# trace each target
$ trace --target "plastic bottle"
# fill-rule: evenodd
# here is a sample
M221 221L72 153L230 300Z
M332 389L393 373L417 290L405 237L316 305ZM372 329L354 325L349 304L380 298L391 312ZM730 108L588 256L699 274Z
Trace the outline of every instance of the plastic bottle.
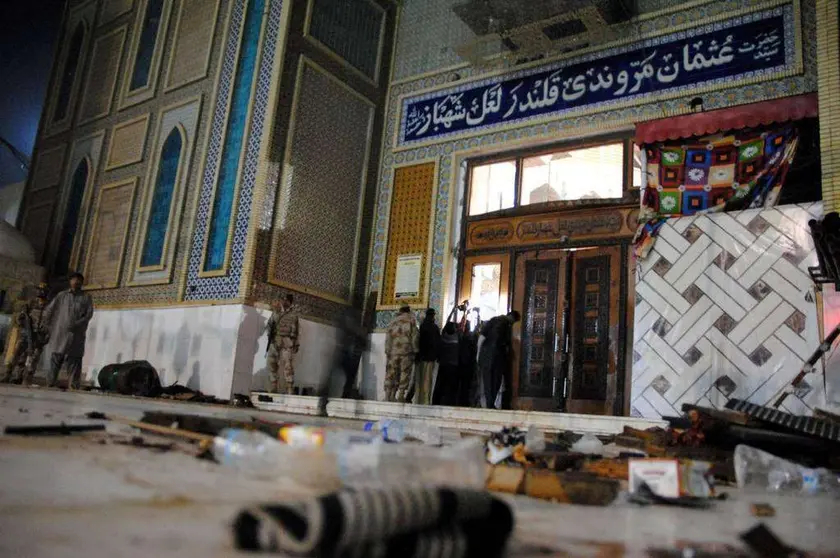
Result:
M410 421L405 425L404 430L406 437L419 440L428 445L433 445L438 446L442 444L442 431L439 427L418 421Z
M604 447L602 442L593 434L587 433L570 447L570 451L590 455L603 455L604 451Z
M325 432L324 437L324 448L333 452L338 452L347 447L352 445L361 444L381 443L383 438L377 433L343 429L330 429Z
M244 475L257 478L270 479L288 479L298 483L319 487L339 485L337 455L321 448L289 446L260 431L236 429L225 429L214 439L213 452L216 461L225 466L235 468Z
M296 447L320 447L324 445L325 434L323 429L307 426L296 425L294 426L282 427L279 432L279 438L288 445Z
M380 434L383 439L390 442L402 442L405 437L404 426L401 420L381 420L374 422L367 422L364 427L365 432L371 432Z
M365 431L381 433L383 439L390 442L402 442L408 437L416 439L431 445L440 445L442 442L442 432L440 428L417 421L406 421L386 419L375 422L368 422L365 426Z
M770 492L793 493L804 495L810 495L824 493L840 496L840 481L837 476L825 469L812 469L804 467L755 448L745 445L738 445L734 453L734 464L737 483L740 488L762 489Z
M354 487L413 484L459 486L482 489L485 483L486 469L483 447L478 440L471 439L462 441L452 446L439 447L417 444L388 444L382 443L350 445L339 451L337 455L340 476L345 486Z
M545 436L544 432L534 426L530 426L527 431L526 436L526 450L529 452L540 452L544 451L546 447Z

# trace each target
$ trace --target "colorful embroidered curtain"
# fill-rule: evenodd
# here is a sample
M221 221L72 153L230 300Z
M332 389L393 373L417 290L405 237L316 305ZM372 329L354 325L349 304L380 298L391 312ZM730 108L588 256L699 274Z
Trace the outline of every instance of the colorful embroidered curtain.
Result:
M725 135L717 135L688 142L677 140L670 142L644 146L645 162L643 171L646 179L642 197L641 225L636 235L636 254L643 258L649 251L658 230L666 218L699 213L737 210L772 206L776 203L788 169L796 152L797 138L793 125L769 130L745 130Z

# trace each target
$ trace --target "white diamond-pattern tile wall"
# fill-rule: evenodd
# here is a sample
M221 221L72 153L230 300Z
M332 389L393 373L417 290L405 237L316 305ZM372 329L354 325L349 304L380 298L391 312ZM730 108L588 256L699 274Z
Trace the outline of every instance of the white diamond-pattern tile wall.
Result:
M651 253L640 263L640 278L637 282L631 400L632 414L651 418L679 414L684 403L722 408L729 398L735 397L763 405L768 404L777 392L794 378L819 343L818 320L813 284L806 270L817 261L807 222L822 215L821 202L725 214L702 215L669 220L662 228ZM810 387L787 399L782 408L794 414L809 414L812 408L824 404L823 384L810 377Z

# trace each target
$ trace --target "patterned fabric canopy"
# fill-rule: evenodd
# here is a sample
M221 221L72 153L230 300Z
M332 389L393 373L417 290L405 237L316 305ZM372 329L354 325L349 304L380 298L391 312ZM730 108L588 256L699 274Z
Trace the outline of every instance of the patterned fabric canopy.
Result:
M768 130L745 130L733 133L702 138L689 142L675 141L644 146L645 159L643 169L645 177L639 228L636 235L636 254L643 258L649 251L657 231L666 218L699 213L736 210L772 206L776 203L788 169L796 152L797 138L794 126L786 126Z

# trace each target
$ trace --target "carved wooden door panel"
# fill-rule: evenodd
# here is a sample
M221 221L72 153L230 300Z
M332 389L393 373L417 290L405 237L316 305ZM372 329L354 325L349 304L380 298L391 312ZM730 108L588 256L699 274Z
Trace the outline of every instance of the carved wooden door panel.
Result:
M608 247L575 252L572 263L570 302L570 374L569 397L567 408L569 412L593 414L612 414L617 391L617 371L620 346L619 337L619 315L621 259L621 247Z
M567 251L550 251L533 251L520 254L516 262L516 288L513 308L521 312L522 320L518 327L514 328L513 358L514 408L533 410L558 411L562 386L559 376L561 362L560 343L563 338L563 314L567 266Z

